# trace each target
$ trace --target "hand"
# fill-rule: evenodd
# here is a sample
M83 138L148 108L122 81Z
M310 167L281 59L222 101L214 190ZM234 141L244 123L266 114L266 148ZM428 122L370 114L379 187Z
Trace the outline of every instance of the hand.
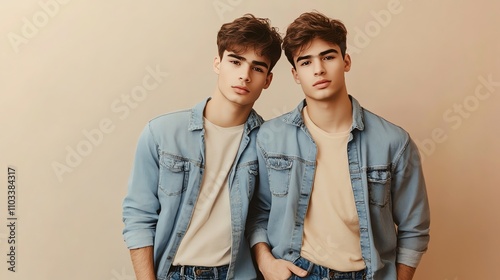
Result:
M299 267L288 261L280 259L276 259L272 254L269 245L263 242L255 244L252 248L258 267L262 274L265 280L284 280L289 279L292 275L296 275L300 277L304 277L307 275L307 271L302 269Z
M284 280L289 279L292 275L296 275L300 277L303 277L307 275L307 271L299 267L288 261L281 259L276 259L271 256L264 261L259 264L259 268L265 280Z

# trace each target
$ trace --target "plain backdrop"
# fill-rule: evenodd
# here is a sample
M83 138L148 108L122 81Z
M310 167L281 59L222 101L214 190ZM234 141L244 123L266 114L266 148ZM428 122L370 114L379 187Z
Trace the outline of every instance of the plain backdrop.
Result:
M432 212L431 243L416 273L416 280L491 279L500 258L499 185L498 169L500 165L498 140L500 116L500 38L498 33L500 4L496 1L407 0L355 1L330 0L302 1L223 0L217 1L141 1L119 0L97 1L65 0L1 0L0 5L0 264L0 278L11 280L31 279L50 280L58 279L135 280L128 252L122 238L121 204L125 194L138 136L147 121L162 113L190 107L213 93L216 77L211 65L217 53L215 38L221 24L247 13L267 18L284 33L288 24L304 12L316 10L343 21L348 29L349 52L352 58L352 69L347 75L348 91L366 108L405 128L420 147ZM274 80L254 106L266 120L293 109L303 97L299 86L293 82L289 64L283 54L274 71ZM11 233L8 227L7 166L16 168L16 273L8 271Z

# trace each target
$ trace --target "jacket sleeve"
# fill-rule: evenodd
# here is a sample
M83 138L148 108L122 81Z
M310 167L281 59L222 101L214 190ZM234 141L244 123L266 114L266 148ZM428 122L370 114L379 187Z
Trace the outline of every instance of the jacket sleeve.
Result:
M256 147L259 166L259 178L256 191L251 201L249 211L246 228L246 235L251 247L260 242L269 243L267 236L267 227L271 203L271 195L269 187L268 173L262 148L259 142L258 135L257 137L257 147Z
M157 193L158 187L159 164L157 146L154 140L149 124L148 124L141 133L138 143L132 170L128 184L128 192L123 202L123 220L124 224L123 235L128 248L131 249L139 248L153 245L153 244L160 206Z
M398 247L397 252L397 262L413 267L417 267L421 259L427 248L430 238L430 212L429 205L423 173L421 160L417 146L416 146L407 133L407 139L395 162L392 183L392 207L393 215L397 228Z

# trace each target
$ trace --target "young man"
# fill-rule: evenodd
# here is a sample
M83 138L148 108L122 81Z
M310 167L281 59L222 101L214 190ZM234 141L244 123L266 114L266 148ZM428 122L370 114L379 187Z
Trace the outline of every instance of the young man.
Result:
M139 139L135 160L129 183L128 193L123 203L124 238L130 251L137 280L194 279L255 279L256 275L247 241L244 237L245 225L250 199L253 195L258 169L255 142L257 131L263 120L252 108L262 91L268 88L273 76L271 71L281 55L281 37L266 19L257 18L248 14L222 26L217 35L218 55L213 62L213 69L218 75L218 81L213 95L191 109L159 116L148 123Z
M351 69L351 58L346 52L346 28L342 23L316 12L302 14L288 27L283 44L286 57L293 66L292 72L295 82L301 85L306 98L295 110L267 122L260 129L257 138L260 184L252 202L247 227L251 246L260 270L266 279L341 279L355 279L410 280L429 242L429 208L419 155L415 144L404 130L365 109L347 92L344 74Z

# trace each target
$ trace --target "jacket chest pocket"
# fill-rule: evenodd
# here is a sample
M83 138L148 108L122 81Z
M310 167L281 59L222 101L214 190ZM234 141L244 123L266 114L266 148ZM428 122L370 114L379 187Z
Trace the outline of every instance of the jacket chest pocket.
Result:
M160 161L159 188L168 196L174 196L179 195L185 191L187 187L187 182L189 174L189 161L185 160L185 159L166 154L161 156Z
M390 195L391 175L390 171L386 168L387 169L370 169L370 167L367 171L367 176L370 204L375 205L382 207L386 206L390 199Z
M279 197L287 196L289 185L293 160L287 158L271 157L266 160L266 164L268 171L270 190L273 195Z

